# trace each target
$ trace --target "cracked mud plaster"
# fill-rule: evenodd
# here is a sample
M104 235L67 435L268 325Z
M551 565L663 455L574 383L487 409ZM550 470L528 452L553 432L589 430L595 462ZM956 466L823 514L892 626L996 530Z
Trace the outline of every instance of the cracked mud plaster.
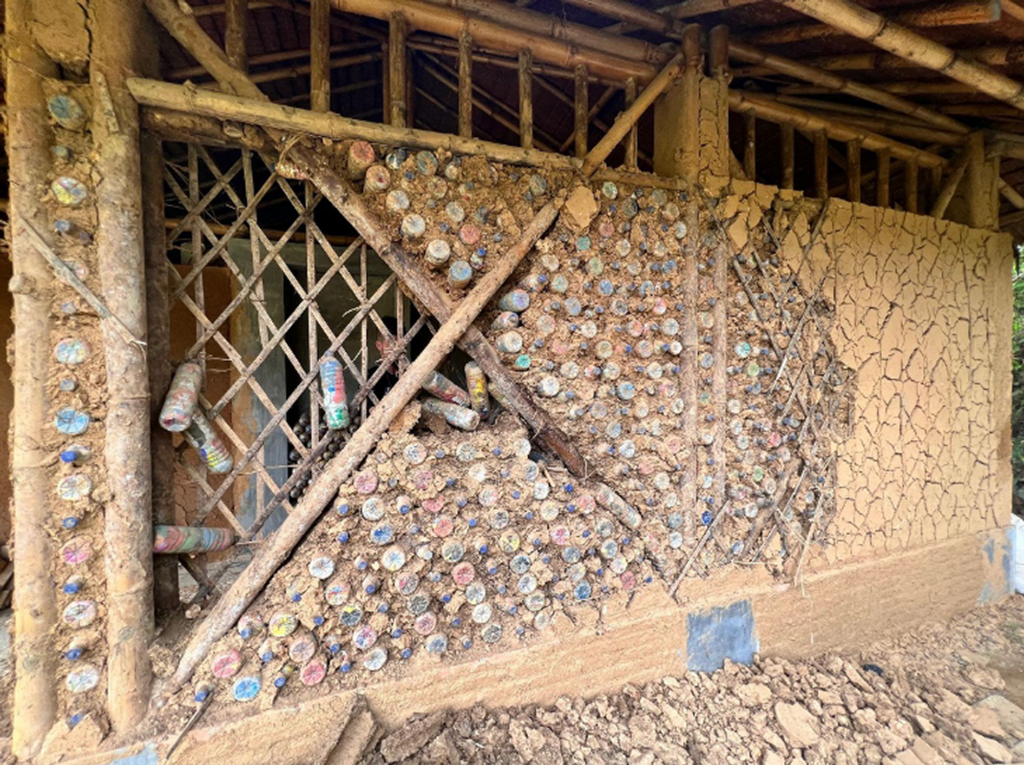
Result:
M1007 236L892 210L832 201L800 278L813 283L820 279L835 311L832 338L841 362L856 372L850 434L837 450L836 513L826 554L831 561L890 552L1002 525L1009 521L1008 451L1005 444L1009 421L1010 241ZM814 214L806 201L793 208L783 251L797 257L808 241Z

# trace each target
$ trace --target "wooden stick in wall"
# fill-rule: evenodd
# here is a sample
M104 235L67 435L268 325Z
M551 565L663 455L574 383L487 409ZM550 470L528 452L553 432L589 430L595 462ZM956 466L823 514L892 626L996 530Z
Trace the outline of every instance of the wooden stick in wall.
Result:
M625 140L624 153L624 165L627 170L636 170L638 167L637 157L638 145L638 126L634 123L630 128ZM634 104L637 96L637 82L635 78L628 78L625 85L625 104L628 110Z
M861 200L861 141L854 140L847 142L846 146L847 156L847 188L848 200L858 204Z
M883 148L876 153L877 160L876 201L876 205L880 207L890 207L890 201L891 149Z
M919 164L914 160L908 160L905 165L904 174L904 184L905 206L907 212L914 213L918 213L919 189L918 191L919 171Z
M814 134L814 156L816 197L820 199L827 199L829 195L828 170L828 135L826 131L818 129Z
M458 52L458 133L461 138L472 138L473 129L472 122L473 97L472 68L472 39L468 31L464 29L459 35Z
M39 437L49 425L50 300L46 298L54 281L51 269L26 232L27 225L47 236L52 229L44 201L52 168L49 131L40 129L48 121L44 81L59 77L57 67L46 55L31 32L34 22L31 0L6 0L5 11L7 145L19 149L9 153L10 196L8 237L13 273L9 288L13 297L12 376L14 404L11 410L11 461L14 539L13 562L18 574L14 579L14 673L12 750L20 760L33 759L57 716L56 659L51 633L57 624L56 588L52 576L55 551L52 541L49 496L51 485L46 450Z
M585 64L578 64L575 69L574 129L575 141L575 152L577 157L581 158L587 155L588 130L589 126L589 84L587 76L587 68Z
M681 165L679 175L689 183L694 183L697 179L699 163L699 121L700 101L699 82L702 66L702 59L700 29L697 25L687 25L683 30L681 47L684 63L682 82L682 112L687 124L683 126L683 136L680 161Z
M966 153L969 157L966 170L965 196L967 200L969 225L974 228L985 228L995 224L991 219L991 211L990 190L985 184L985 150L984 137L981 132L975 132L968 136L965 146Z
M951 200L959 187L964 176L971 157L969 150L966 148L961 151L955 164L951 167L944 183L939 190L930 212L931 216L938 219L943 217Z
M756 179L756 114L752 111L748 111L743 114L744 120L744 142L743 165L744 173L748 179Z
M794 189L795 159L795 128L790 124L780 124L780 152L782 169L781 170L781 188L789 190Z
M102 322L107 388L104 448L104 460L110 497L104 512L107 656L106 705L113 730L126 735L144 715L150 699L151 671L149 647L154 631L149 381L145 346L146 328L146 295L138 108L124 83L142 50L139 37L125 30L143 30L145 22L143 6L118 0L96 0L90 6L92 40L90 74L95 110L92 127L98 181L95 191L97 223L95 238L103 302L134 339L130 341L114 322Z
M311 62L310 85L310 102L311 110L319 112L330 112L331 92L330 59L330 18L331 8L329 0L312 0L311 5L310 30L310 50Z
M519 51L519 64L518 75L519 97L520 140L521 146L525 149L531 149L533 145L533 109L532 86L532 53L528 47Z
M389 22L388 63L390 102L389 108L390 116L390 124L395 127L407 127L407 92L406 79L407 75L406 38L407 25L405 16L400 11L390 15Z

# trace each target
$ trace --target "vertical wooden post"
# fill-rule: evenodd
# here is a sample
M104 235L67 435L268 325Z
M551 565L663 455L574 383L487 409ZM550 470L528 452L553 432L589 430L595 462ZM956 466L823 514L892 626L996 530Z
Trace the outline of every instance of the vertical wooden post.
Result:
M748 111L744 113L744 146L743 165L744 173L749 180L756 180L756 114L752 111Z
M247 67L246 32L249 0L225 0L225 52L233 65L244 71Z
M877 190L876 199L876 205L880 207L890 207L890 183L891 161L891 149L885 148L878 151L876 155L877 159L877 163L876 186Z
M857 203L861 202L861 141L848 141L846 146L847 154L847 185L849 201Z
M700 27L696 25L688 25L683 29L682 50L684 58L684 69L682 79L682 110L685 123L682 127L683 132L680 162L680 176L689 183L696 182L699 166L699 125L701 56Z
M524 48L519 51L518 71L520 138L522 147L528 149L533 148L533 114L532 91L532 51L528 48Z
M382 89L382 120L384 124L391 124L391 109L390 105L391 101L390 74L390 46L386 41L381 43L382 55L382 77L381 81Z
M14 638L13 753L24 761L34 756L56 717L55 654L49 636L57 621L49 506L48 456L40 435L50 425L47 386L50 356L50 288L53 280L50 267L28 238L26 224L49 239L49 217L43 204L51 171L48 119L43 79L57 76L57 67L45 54L31 34L32 0L7 0L5 7L5 53L7 124L7 150L9 165L9 241L13 272L9 288L13 295L13 393L11 457L13 504L14 563L17 573L14 582Z
M162 144L160 140L144 134L142 138L142 180L147 322L147 355L151 396L151 436L150 440L153 511L153 524L173 525L177 522L174 501L174 454L172 434L161 428L153 426L169 387L172 374L169 320L169 309L163 175L164 166ZM172 555L154 556L154 608L156 620L161 623L179 607L178 558Z
M794 188L795 161L795 134L794 125L784 123L779 125L781 137L781 188L791 190Z
M918 187L919 166L915 160L910 160L905 163L904 171L905 204L907 212L914 213L918 213L918 198L919 194Z
M828 137L826 131L820 130L814 133L814 153L816 197L820 199L827 199L829 195L828 170Z
M713 78L713 90L701 90L702 98L718 107L713 116L714 123L712 131L703 130L703 125L699 124L700 131L706 136L710 135L712 145L706 148L707 160L701 160L701 166L714 175L730 176L730 158L732 154L729 142L729 114L728 91L731 80L729 65L729 28L724 25L719 25L711 29L709 37L709 52L710 74ZM702 111L702 120L707 118L708 112Z
M575 113L574 117L575 133L575 153L578 158L583 158L587 154L589 102L589 79L586 65L578 64L575 68Z
M151 668L148 650L153 634L152 530L149 384L144 341L147 335L138 106L124 85L141 53L136 33L146 21L141 3L126 3L121 0L96 0L91 4L93 45L90 73L95 108L93 130L97 174L96 201L98 222L96 240L102 298L110 310L140 343L129 343L113 321L102 323L108 391L104 455L110 496L104 515L108 659L107 666L107 708L114 731L126 734L145 714L149 700Z
M638 128L635 122L631 127L627 135L624 145L624 165L627 170L635 172L638 168ZM635 102L637 95L637 83L636 79L631 77L626 80L625 87L625 105L627 109Z
M467 29L463 29L459 37L458 60L458 132L460 137L471 138L473 133L472 128L472 110L473 106L472 83L472 39Z
M323 112L330 112L331 90L330 57L330 15L331 9L330 0L312 0L310 11L310 46L311 60L310 83L311 90L310 107L312 111Z
M407 24L404 14L396 13L390 17L388 52L390 104L386 105L390 114L390 125L397 127L407 127L407 110L406 100L407 96L406 69L407 60L406 51L406 38Z
M985 160L984 137L981 132L974 132L967 136L965 146L968 156L965 194L967 198L968 214L968 224L974 228L986 228L989 224L989 214L990 206L987 183L985 184Z

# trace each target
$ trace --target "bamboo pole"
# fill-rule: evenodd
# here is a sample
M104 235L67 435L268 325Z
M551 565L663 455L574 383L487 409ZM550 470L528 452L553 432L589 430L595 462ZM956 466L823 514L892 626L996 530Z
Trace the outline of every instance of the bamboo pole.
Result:
M846 146L847 152L847 186L848 198L850 202L857 203L861 202L861 142L855 140L847 142Z
M302 65L282 68L252 74L252 82L260 84L278 81L285 79L305 77L310 75L312 71L312 63ZM382 53L375 51L370 51L331 59L328 66L331 70L375 61L381 57ZM212 87L205 84L203 88Z
M985 183L985 167L986 159L985 154L984 137L981 132L976 132L968 136L965 146L965 152L968 156L966 175L965 193L968 211L968 224L974 228L986 228L992 225L991 217L991 203Z
M965 58L948 48L860 6L848 0L774 0L780 4L814 17L855 37L868 41L876 46L971 86L995 99L1003 101L1018 109L1024 109L1024 85L986 66Z
M873 52L811 58L803 61L804 64L828 71L861 71L918 68L923 68L921 64L891 53ZM1011 45L991 46L980 48L958 50L956 54L989 66L1003 66L1024 61L1024 43ZM765 73L770 70L758 70L754 67L755 71L744 72L744 76L754 76Z
M685 124L681 126L682 132L680 177L691 184L696 182L699 168L699 123L700 101L700 76L702 68L700 29L697 25L691 24L683 27L681 48L684 59L684 67L681 85L682 89L682 116Z
M939 190L930 212L931 216L937 219L942 219L963 178L969 162L971 158L969 148L961 151L956 163L951 167L944 183Z
M153 427L169 387L172 374L170 339L168 285L163 176L164 168L162 143L158 137L143 132L141 158L147 318L147 346L150 398L151 467L153 524L172 525L177 521L174 500L174 452L172 434L158 426ZM162 623L179 608L178 559L172 555L154 559L154 611L157 622Z
M311 62L310 85L310 103L312 111L323 112L330 112L331 102L330 26L330 17L331 11L330 0L312 0L310 22L310 56Z
M538 36L560 40L573 45L597 51L612 51L621 58L658 65L662 65L670 59L670 54L658 46L633 38L605 32L586 25L566 21L563 17L515 7L507 3L490 0L427 0L431 3L456 9L499 24L509 26Z
M584 64L594 73L620 82L633 75L643 82L649 81L657 72L651 64L626 59L605 51L586 48L553 38L513 28L454 9L416 0L331 0L337 10L385 20L394 12L402 12L414 28L456 39L464 28L478 45L513 54L526 47L531 48L535 60L572 70L579 64Z
M761 96L766 99L807 110L810 113L829 118L829 113L841 114L843 122L850 126L867 129L877 133L930 143L957 147L963 144L965 136L960 134L942 131L927 127L920 127L915 123L885 116L882 112L812 99L789 96Z
M587 76L587 69L585 64L578 64L575 69L574 94L574 119L575 153L577 158L586 157L587 151L589 120L589 84Z
M999 192L1003 197L1019 210L1024 209L1024 197L1004 180L999 177L997 184Z
M877 160L876 205L880 207L890 207L890 183L891 161L891 150L887 148L879 150L876 154Z
M462 30L459 36L458 59L458 133L461 138L473 138L472 117L473 100L472 95L472 38L467 30Z
M616 19L620 22L605 28L604 32L624 33L638 29L648 29L670 36L681 36L683 25L680 20L717 12L761 1L762 0L688 0L684 2L662 7L655 11L646 9L638 5L617 0L567 0L568 4Z
M908 160L905 165L904 174L904 183L905 205L906 211L915 214L918 212L919 200L919 192L918 188L919 176L919 168L918 163L914 160Z
M406 42L411 49L457 58L458 41L450 41L445 38L419 33ZM473 63L484 63L500 68L518 71L518 50L512 58L502 53L475 48L471 56ZM567 70L561 67L539 63L534 59L532 72L540 85L540 78L547 76L570 80L574 80L574 73L572 69ZM621 80L595 75L591 70L588 74L591 82L604 85L621 85Z
M637 158L638 146L638 127L636 123L631 126L627 135L624 150L624 167L628 170L636 170L638 166ZM637 82L635 78L628 78L625 85L625 103L627 110L634 104L637 96Z
M485 156L497 162L552 168L569 168L573 165L563 156L537 150L531 150L424 130L397 127L347 118L333 113L317 113L251 99L244 99L214 91L197 91L184 86L133 78L128 85L136 99L144 105L229 120L235 120L281 130L295 130L337 140L360 139L373 143L429 149L445 148L453 153Z
M225 48L229 61L243 71L247 68L246 36L249 5L249 0L225 0Z
M407 75L406 40L407 21L405 15L396 11L389 15L388 70L389 90L391 97L389 108L390 119L388 123L394 127L402 128L407 126L407 94L406 79Z
M591 176L625 136L636 124L639 119L661 94L667 90L681 76L683 68L683 54L679 54L669 62L666 66L649 84L635 101L625 112L621 113L605 136L599 141L586 157L581 168L581 173L587 177Z
M828 172L828 134L824 129L818 129L813 135L816 197L820 199L827 199L829 195Z
M906 160L913 158L921 165L927 167L943 164L945 160L936 154L907 145L886 137L864 130L853 129L840 122L810 114L804 111L746 93L730 91L729 96L730 107L737 112L753 111L762 118L777 122L789 122L798 128L809 131L826 130L833 139L843 141L859 140L864 148L873 151L883 148L890 148L894 157Z
M525 48L519 52L519 61L518 80L519 92L520 143L523 149L531 149L533 145L533 110L532 87L532 55L529 49Z
M752 111L747 111L743 113L744 123L744 139L743 170L747 178L752 180L756 179L756 114Z
M113 730L122 734L131 730L144 714L149 700L151 668L148 650L153 634L153 594L149 384L144 341L146 337L146 296L138 109L124 82L139 54L137 37L124 31L140 29L145 21L143 7L117 0L95 0L90 7L93 41L90 72L95 110L92 126L98 182L95 190L98 224L95 237L103 299L108 309L137 341L132 343L113 321L102 322L107 381L107 405L104 459L110 496L104 512L105 563L107 592L107 708Z
M51 168L48 131L40 128L48 122L44 81L58 76L57 66L46 56L32 34L32 0L7 0L5 7L5 54L9 195L9 220L8 241L13 272L9 288L13 296L13 391L11 457L13 519L13 563L18 574L14 579L14 672L12 751L22 761L34 757L56 718L56 655L49 638L57 623L55 588L51 575L55 552L51 543L48 456L40 435L48 425L50 402L46 384L49 377L50 292L53 279L49 265L25 233L27 225L44 234L50 230L48 213L43 204Z
M910 27L923 28L948 27L962 25L986 24L998 21L1000 11L999 0L961 0L957 2L934 3L895 13L891 22ZM843 35L843 31L827 21L822 24L792 24L756 33L750 39L753 44L774 45L785 45Z
M958 121L929 108L892 94L884 90L852 81L797 61L763 52L753 46L744 43L730 42L729 54L743 61L762 66L774 72L794 77L828 89L830 92L843 93L884 107L893 111L908 115L955 133L965 134L970 131Z
M789 124L780 124L781 138L781 162L782 166L781 177L781 188L791 190L794 188L795 161L795 153L794 149L795 137L795 130L793 126Z
M305 59L310 58L310 49L303 48L264 54L247 57L249 68L296 59ZM339 53L355 53L370 49L379 50L380 44L375 41L364 41L355 43L341 43L330 46L328 50L331 55ZM202 66L191 66L177 69L168 72L165 79L172 80L183 80L201 78L208 74Z

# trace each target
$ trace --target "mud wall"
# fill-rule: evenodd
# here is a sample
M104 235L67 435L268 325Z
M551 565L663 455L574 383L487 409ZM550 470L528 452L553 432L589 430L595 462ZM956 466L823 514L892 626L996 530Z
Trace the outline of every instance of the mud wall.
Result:
M533 450L527 428L494 398L478 406L479 424L454 426L415 403L402 415L293 556L198 672L194 690L220 689L216 698L269 705L279 696L297 697L415 675L430 664L472 661L581 628L601 635L613 606L626 620L633 597L676 588L683 603L734 588L737 574L782 583L807 572L1003 525L1008 521L1009 285L1010 239L934 220L834 201L824 205L773 189L736 181L717 196L577 181L443 155L395 151L366 173L366 200L454 301L460 299L543 203L566 199L561 216L478 322L528 392L540 400L588 458L588 475L580 480Z

